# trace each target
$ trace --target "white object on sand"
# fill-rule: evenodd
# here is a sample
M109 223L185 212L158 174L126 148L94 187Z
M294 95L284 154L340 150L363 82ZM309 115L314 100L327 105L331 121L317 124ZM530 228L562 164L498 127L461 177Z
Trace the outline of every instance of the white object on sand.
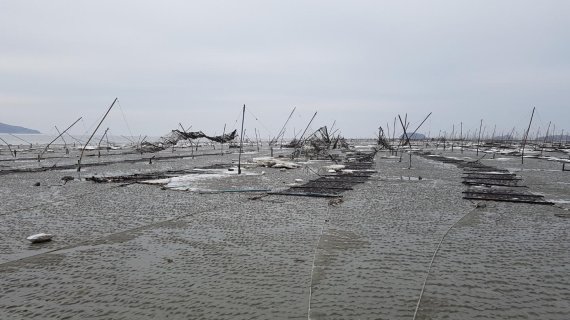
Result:
M51 241L52 237L53 239L53 234L40 233L38 234L32 235L26 238L28 240L33 243L37 243Z
M323 168L329 171L329 172L334 171L340 171L345 168L345 165L336 165L337 164L333 165L325 166Z
M282 168L291 169L298 168L301 166L297 164L296 163L282 160L271 157L261 157L259 158L254 158L252 159L257 165L266 167L277 168Z

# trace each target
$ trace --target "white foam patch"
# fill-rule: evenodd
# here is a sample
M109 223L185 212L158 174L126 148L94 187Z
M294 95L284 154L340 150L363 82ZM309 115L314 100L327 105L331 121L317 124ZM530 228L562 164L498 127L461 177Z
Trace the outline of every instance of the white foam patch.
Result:
M175 190L200 191L205 190L198 187L196 184L200 182L217 179L221 179L239 176L255 176L260 175L259 173L244 171L239 175L237 168L232 168L235 170L231 171L224 169L195 169L193 170L202 173L190 174L169 178L143 181L140 183L164 185L167 188Z

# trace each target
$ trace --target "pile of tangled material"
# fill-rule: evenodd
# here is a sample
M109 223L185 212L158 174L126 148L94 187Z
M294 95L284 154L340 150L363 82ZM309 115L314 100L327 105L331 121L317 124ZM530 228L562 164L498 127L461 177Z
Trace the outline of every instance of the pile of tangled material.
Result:
M344 138L339 135L334 136L334 131L331 135L325 125L314 132L305 139L295 139L286 147L291 147L296 149L294 156L298 156L301 151L312 158L326 157L330 149L348 149L348 144Z
M172 130L170 134L167 135L160 138L159 142L155 143L147 142L146 141L142 143L137 151L142 152L156 152L164 150L168 148L176 145L179 141L188 140L193 140L201 138L205 138L211 141L222 143L226 143L232 141L236 138L237 134L237 129L230 133L217 136L209 136L201 131L193 132L185 132L178 130Z

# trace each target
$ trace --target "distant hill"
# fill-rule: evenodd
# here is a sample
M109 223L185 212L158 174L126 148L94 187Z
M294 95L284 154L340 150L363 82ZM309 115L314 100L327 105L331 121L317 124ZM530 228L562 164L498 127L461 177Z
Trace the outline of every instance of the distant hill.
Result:
M426 136L424 134L418 133L414 133L413 136L410 132L409 136L410 140L422 140L426 139ZM405 135L403 135L399 138L404 139L405 139Z
M14 126L2 123L0 123L0 133L22 134L38 134L42 133L36 130L26 128L18 126Z

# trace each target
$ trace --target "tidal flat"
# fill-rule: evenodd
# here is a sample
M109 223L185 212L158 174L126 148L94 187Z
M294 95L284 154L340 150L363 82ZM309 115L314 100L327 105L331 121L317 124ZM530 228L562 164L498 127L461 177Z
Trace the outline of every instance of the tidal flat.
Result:
M301 166L295 169L279 169L257 166L252 159L269 155L269 149L249 147L242 156L244 174L236 175L237 150L204 149L193 153L187 149L161 151L153 158L114 151L99 157L93 153L84 162L101 164L77 169L0 173L0 319L413 319L421 295L415 319L569 319L570 307L570 171L561 171L559 163L527 158L522 166L518 157L483 158L479 162L516 173L529 192L542 195L555 205L464 200L461 167L413 155L410 169L407 154L401 159L384 150L375 154L370 178L342 193L342 201L333 202L331 198L271 194L261 190L278 191L319 178L334 161L293 160ZM188 188L169 188L167 184L119 183L96 183L86 178L189 170L215 168L216 177L185 180ZM2 154L2 170L74 165L76 157L59 151L41 160L13 160ZM472 149L463 152L438 149L431 153L473 161L479 158ZM25 237L40 232L54 233L53 241L31 245ZM291 150L277 148L274 153L287 159Z

